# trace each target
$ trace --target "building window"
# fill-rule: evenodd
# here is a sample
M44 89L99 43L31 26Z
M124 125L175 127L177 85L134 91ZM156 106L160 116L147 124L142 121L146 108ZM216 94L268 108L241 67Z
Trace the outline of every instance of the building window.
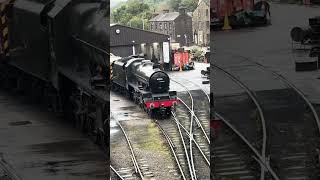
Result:
M172 28L172 23L169 23L169 30L173 29Z
M162 23L159 24L160 30L162 30Z
M150 26L150 30L153 30L153 23L151 23Z
M159 24L155 23L155 30L157 30L157 25Z
M167 23L164 23L164 29L167 30Z
M209 11L210 10L206 9L206 17L210 16L209 15Z
M210 24L209 21L206 21L206 28L210 28Z

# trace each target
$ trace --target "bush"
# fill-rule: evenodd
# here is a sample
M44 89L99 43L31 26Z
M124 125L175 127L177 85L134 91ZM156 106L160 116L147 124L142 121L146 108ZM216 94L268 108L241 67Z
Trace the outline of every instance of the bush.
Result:
M195 61L202 62L204 61L204 57L203 52L201 49L197 48L193 48L191 51L193 59L191 60Z

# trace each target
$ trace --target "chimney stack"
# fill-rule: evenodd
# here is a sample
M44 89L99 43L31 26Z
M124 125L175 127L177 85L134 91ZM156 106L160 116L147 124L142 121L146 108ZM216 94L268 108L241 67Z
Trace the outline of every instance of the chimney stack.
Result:
M153 18L159 15L159 13L156 13L156 12L152 14L152 18Z
M186 8L184 7L179 7L179 14L186 14Z
M163 13L169 13L169 9L163 9L163 11L162 9Z

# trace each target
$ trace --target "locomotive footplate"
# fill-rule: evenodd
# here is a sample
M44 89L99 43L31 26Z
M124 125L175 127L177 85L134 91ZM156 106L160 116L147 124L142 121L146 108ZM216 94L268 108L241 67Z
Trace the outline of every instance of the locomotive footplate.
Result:
M59 68L59 72L73 81L82 88L89 93L94 96L104 101L108 102L110 101L110 97L109 93L108 88L104 89L98 89L96 90L91 87L90 82L90 78L87 76L86 75L90 72L83 73L85 72L77 72L72 69L66 68Z

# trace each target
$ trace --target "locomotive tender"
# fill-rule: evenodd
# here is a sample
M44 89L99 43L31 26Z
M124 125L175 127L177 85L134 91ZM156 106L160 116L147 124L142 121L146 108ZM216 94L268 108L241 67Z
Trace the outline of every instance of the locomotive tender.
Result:
M105 0L8 0L5 4L1 4L3 17L1 19L1 34L6 34L6 37L1 37L2 53L0 60L0 84L19 92L27 92L36 99L38 99L45 103L56 113L63 113L68 121L74 122L76 126L87 133L98 144L106 151L108 151L109 137L109 88L108 83L109 77L108 72L109 68L108 57L109 42L108 21L107 17L109 9Z
M149 60L135 56L130 56L114 61L111 66L113 70L112 83L112 87L116 90L121 90L127 94L134 102L138 104L152 117L158 116L166 117L170 116L171 109L176 106L178 102L176 94L176 91L170 91L170 79L168 75L164 72L160 70L158 66Z

